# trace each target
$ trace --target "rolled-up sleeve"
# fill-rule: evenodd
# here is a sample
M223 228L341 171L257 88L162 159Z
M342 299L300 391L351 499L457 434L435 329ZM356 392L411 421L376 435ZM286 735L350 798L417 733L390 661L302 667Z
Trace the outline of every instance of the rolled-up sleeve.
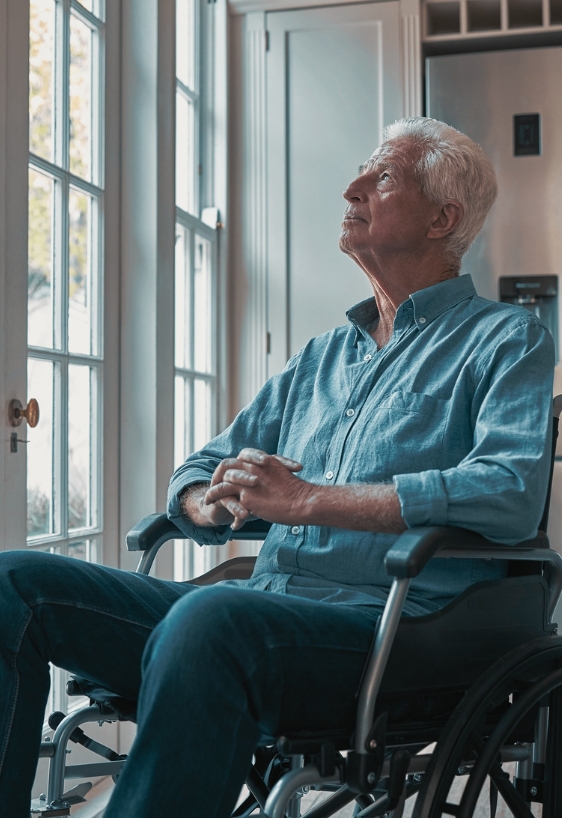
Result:
M237 456L243 447L253 447L272 454L277 452L279 437L285 405L299 358L299 354L290 359L282 373L269 379L252 402L241 411L231 425L204 447L190 456L173 474L168 488L167 516L185 535L202 545L206 544L215 545L222 544L228 540L231 530L229 526L207 527L197 526L181 512L180 496L188 486L202 482L210 482L213 472L223 459Z
M550 459L552 385L554 365L554 345L550 333L536 321L524 321L501 336L492 350L475 368L475 388L470 419L473 430L473 448L457 466L442 471L430 470L415 474L400 474L393 477L400 502L403 517L408 527L423 525L451 525L475 530L493 541L512 544L534 536L543 511L548 483Z

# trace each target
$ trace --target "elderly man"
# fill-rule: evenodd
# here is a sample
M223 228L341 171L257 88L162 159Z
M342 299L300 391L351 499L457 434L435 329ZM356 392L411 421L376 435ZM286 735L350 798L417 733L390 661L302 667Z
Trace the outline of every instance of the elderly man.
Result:
M552 338L531 312L478 298L469 277L458 277L461 257L479 231L497 194L493 170L478 145L445 124L420 118L396 122L347 190L341 247L366 272L375 296L349 310L349 324L310 341L217 438L187 460L170 481L169 516L199 543L222 543L251 516L273 522L251 579L201 589L45 555L9 553L0 557L0 688L0 805L10 818L25 818L48 687L48 661L104 684L124 696L138 699L138 736L106 812L106 818L140 818L159 815L227 818L234 806L258 740L290 730L353 726L356 691L388 587L383 558L399 532L419 524L451 524L473 529L493 539L510 544L535 535L546 491L549 412L554 357ZM404 610L408 616L435 610L477 580L499 576L502 568L490 561L434 560L413 584Z

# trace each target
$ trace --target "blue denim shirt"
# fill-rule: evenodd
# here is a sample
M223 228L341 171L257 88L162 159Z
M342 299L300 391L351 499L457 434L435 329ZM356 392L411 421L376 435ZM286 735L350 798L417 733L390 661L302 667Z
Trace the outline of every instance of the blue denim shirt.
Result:
M392 339L380 351L368 333L379 315L372 297L348 311L349 324L312 339L259 393L226 430L189 458L173 475L169 491L168 515L184 533L201 544L219 544L228 540L230 528L200 528L180 513L179 495L188 484L209 480L218 462L248 446L293 458L303 464L301 479L323 485L394 482L407 526L452 525L474 530L495 541L512 544L536 535L547 488L554 348L550 334L528 310L479 298L468 275L462 275L416 292L397 308ZM327 527L273 525L260 551L252 578L236 584L337 603L381 605L391 582L384 569L384 556L397 536ZM404 613L415 615L434 610L475 582L502 575L503 565L493 560L450 560L434 558L412 585Z

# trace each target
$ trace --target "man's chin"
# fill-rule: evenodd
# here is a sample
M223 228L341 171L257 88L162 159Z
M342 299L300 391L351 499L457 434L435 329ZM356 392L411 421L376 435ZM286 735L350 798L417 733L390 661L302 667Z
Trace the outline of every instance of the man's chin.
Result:
M353 252L348 231L344 229L341 234L339 240L339 247L342 252L349 255Z

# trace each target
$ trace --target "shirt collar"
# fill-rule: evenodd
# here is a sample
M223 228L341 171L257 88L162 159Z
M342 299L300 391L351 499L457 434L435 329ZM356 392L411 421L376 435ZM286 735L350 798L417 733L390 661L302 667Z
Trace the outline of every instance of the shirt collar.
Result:
M463 275L443 281L413 293L397 310L397 316L403 313L406 306L413 305L414 319L419 330L423 330L436 318L460 302L477 295L470 274ZM356 332L355 344L360 334L364 336L368 333L368 328L379 316L375 298L371 297L353 306L346 314L349 321L355 326Z

